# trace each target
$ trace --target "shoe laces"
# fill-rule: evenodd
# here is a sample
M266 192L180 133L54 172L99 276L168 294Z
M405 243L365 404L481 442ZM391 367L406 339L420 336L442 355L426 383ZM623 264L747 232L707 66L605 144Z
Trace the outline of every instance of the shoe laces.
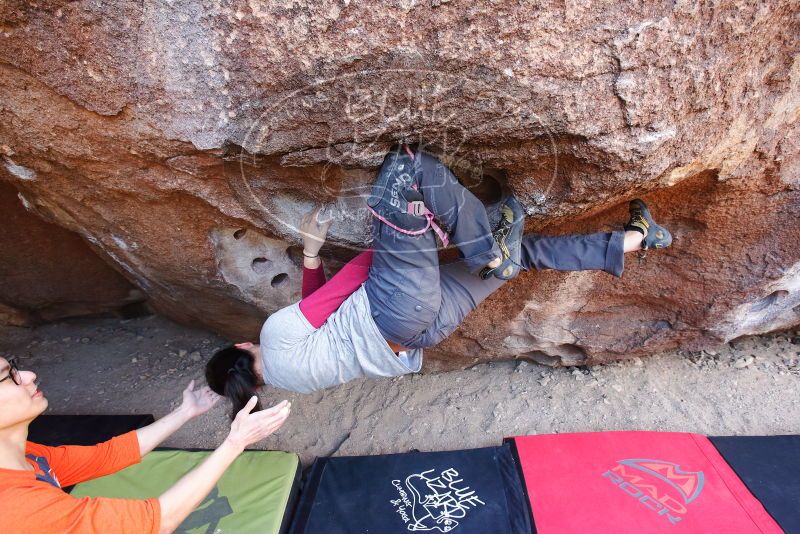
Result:
M497 226L493 234L494 239L499 242L502 237L509 235L513 225L512 221L508 217L507 208L504 206L501 210L501 216ZM513 212L511 212L511 216L513 219Z
M512 226L510 222L503 216L493 234L496 241L500 241L500 239L508 235Z
M636 208L631 211L631 215L630 222L632 223L634 222L645 223L645 225L649 226L645 217L643 213L640 209Z

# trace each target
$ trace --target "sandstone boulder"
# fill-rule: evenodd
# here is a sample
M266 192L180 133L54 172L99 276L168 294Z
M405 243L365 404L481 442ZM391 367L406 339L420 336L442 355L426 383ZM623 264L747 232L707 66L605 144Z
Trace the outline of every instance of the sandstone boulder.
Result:
M627 200L642 195L676 236L673 249L650 253L642 263L631 257L622 280L600 273L529 273L508 284L471 315L459 331L429 354L429 368L457 367L488 359L519 357L575 365L682 347L694 348L800 323L798 112L800 104L797 7L789 0L758 4L673 2L611 3L409 0L380 3L286 1L265 3L176 0L169 3L11 2L0 16L0 142L4 153L0 174L39 214L80 235L146 295L157 310L185 323L212 328L235 338L255 337L265 315L299 298L300 278L297 227L301 213L316 202L327 202L336 220L324 253L331 269L369 243L368 216L359 202L387 148L401 139L426 142L474 190L512 189L529 211L528 232L558 233L607 229L624 221Z

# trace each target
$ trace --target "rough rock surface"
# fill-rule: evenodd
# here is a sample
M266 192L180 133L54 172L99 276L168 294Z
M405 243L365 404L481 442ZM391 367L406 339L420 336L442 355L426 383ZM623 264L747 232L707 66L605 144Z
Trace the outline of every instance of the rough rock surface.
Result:
M430 353L429 366L456 367L487 359L518 357L573 364L661 351L680 345L695 348L744 335L784 328L800 322L800 213L798 12L792 2L642 2L636 3L397 1L379 4L291 1L268 3L177 0L171 3L11 2L0 16L0 177L12 184L36 212L84 237L148 296L156 309L183 322L201 324L231 336L254 336L264 316L299 297L296 221L313 202L328 202L336 219L326 252L331 268L368 242L367 215L357 202L389 145L401 139L422 140L441 154L470 188L490 190L495 181L514 191L529 210L528 232L556 233L604 229L624 221L626 200L642 195L675 234L674 248L650 254L641 265L631 256L622 280L600 273L528 273L506 286L471 316L457 333Z
M15 189L6 183L0 182L0 302L0 323L21 326L29 326L41 322L70 317L114 311L144 300L143 295L122 276L106 263L77 235L60 227L46 222L26 211Z

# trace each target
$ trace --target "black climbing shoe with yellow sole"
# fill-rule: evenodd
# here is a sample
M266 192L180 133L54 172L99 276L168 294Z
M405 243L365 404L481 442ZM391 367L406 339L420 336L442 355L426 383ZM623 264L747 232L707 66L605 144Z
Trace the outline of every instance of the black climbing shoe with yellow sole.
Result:
M524 226L525 211L515 197L511 196L500 207L500 219L494 232L493 237L501 250L502 258L501 264L494 268L485 267L480 273L481 279L486 279L492 276L505 280L510 280L517 276L521 269L521 243Z
M645 202L640 199L635 199L629 204L630 219L624 227L625 231L637 231L643 234L642 246L642 250L647 250L651 248L661 249L670 246L672 242L672 237L670 232L666 228L655 223Z

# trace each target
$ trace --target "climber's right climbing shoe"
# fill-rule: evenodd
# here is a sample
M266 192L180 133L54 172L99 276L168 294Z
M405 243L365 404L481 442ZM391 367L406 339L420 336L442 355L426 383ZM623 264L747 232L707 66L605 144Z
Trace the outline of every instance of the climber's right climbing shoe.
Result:
M666 228L655 223L645 202L640 199L636 199L631 201L629 206L630 218L628 222L623 228L627 231L636 231L643 234L642 245L641 243L642 250L647 250L651 248L665 248L671 245L672 241L672 237L670 232Z

